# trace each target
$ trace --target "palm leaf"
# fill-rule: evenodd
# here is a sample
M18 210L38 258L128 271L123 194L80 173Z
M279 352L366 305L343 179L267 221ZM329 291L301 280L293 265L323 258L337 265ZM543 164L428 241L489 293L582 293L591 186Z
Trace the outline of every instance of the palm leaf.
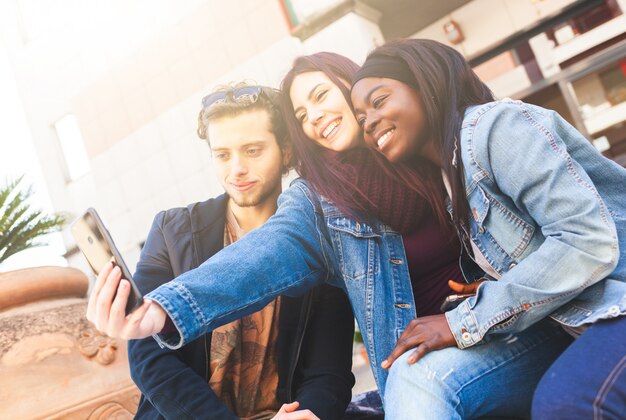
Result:
M31 186L22 191L17 189L23 178L23 175L13 181L7 182L6 186L0 188L0 264L9 257L23 250L45 244L35 241L40 237L59 230L65 222L65 217L57 214L45 215L41 210L32 210L27 202L33 192Z
M22 180L24 175L22 175L17 179L13 181L8 183L8 185L1 189L0 190L0 208L2 208L3 207L6 200L11 193L15 188L21 181Z

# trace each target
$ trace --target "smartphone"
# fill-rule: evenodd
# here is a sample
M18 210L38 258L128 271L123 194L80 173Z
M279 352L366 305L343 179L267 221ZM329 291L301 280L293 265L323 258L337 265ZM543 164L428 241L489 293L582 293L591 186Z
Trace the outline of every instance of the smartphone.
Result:
M440 308L441 312L445 312L455 308L457 306L464 300L469 297L476 294L471 293L469 294L454 294L447 297L442 304Z
M131 290L125 310L127 315L143 303L143 297L133 281L132 276L120 254L103 222L94 208L88 208L83 215L74 221L71 227L71 232L79 248L82 252L95 275L97 276L106 263L112 260L121 269L122 277L130 282Z

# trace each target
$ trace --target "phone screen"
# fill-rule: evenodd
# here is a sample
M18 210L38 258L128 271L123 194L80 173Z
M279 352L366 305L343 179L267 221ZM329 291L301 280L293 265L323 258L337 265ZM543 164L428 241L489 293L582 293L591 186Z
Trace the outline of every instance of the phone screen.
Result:
M97 213L94 209L90 208L72 224L71 231L78 246L84 255L90 267L97 277L102 268L112 259L122 272L122 277L128 280L131 284L131 293L126 308L126 313L130 313L133 309L141 304L142 300L141 294L133 282L131 274L122 258L113 241Z

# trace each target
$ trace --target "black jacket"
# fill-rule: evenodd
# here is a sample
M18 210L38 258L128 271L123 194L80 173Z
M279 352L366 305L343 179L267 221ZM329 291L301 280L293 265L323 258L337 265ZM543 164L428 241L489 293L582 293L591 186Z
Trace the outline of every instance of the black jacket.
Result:
M351 308L343 291L324 285L315 288L298 298L282 297L279 318L279 331L277 349L279 382L278 387L278 399L282 402L299 401L301 409L309 409L323 420L341 418L350 400L354 379L351 370L354 322ZM236 418L217 397L208 385L211 334L209 333L178 350L161 349L153 338L130 341L128 346L131 377L142 392L136 418L203 419L227 419ZM181 274L196 267L223 248L227 196L223 195L217 198L161 212L156 216L142 251L134 279L142 293L146 293Z

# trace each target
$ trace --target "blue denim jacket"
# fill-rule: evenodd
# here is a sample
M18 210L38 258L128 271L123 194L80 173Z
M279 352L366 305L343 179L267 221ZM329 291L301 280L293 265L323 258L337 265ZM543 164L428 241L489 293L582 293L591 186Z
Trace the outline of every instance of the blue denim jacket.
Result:
M470 228L467 234L501 277L498 281L481 285L476 296L468 299L446 315L460 349L475 344L488 332L517 332L548 315L562 324L575 327L601 319L626 314L626 170L600 154L582 135L555 112L517 101L503 100L469 108L466 112L461 131L460 146L470 210Z
M196 269L180 276L145 296L157 302L166 310L178 329L178 333L154 337L168 348L178 348L209 330L260 309L278 295L298 295L316 284L328 282L347 291L366 345L378 387L383 393L387 372L380 368L380 364L393 349L398 338L416 314L412 290L401 236L382 223L365 224L344 216L336 207L313 192L304 180L296 180L279 198L279 209L264 225L228 247Z

